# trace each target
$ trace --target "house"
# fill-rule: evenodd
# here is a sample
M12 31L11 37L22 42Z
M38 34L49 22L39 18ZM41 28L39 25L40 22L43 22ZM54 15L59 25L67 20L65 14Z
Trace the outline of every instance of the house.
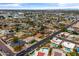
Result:
M75 44L73 43L64 41L61 45L67 48L73 49L75 46Z
M72 27L74 30L75 31L78 33L79 33L79 22L77 22L77 23L72 26Z
M71 27L75 28L79 28L79 22L78 22Z
M78 43L79 41L79 35L70 35L67 39Z
M57 37L67 37L71 34L67 32L63 32L59 34L58 33Z
M65 56L65 54L62 50L58 49L52 49L51 57L52 56Z
M39 38L42 37L42 34L40 33L38 33L34 36Z
M68 28L69 32L72 32L79 33L79 29L78 24L76 28L76 26L71 28Z
M46 53L40 52L38 52L37 56L44 56L45 54Z
M72 52L73 52L73 50L75 46L75 44L70 42L62 42L61 46L62 45L63 46L62 50L69 53Z
M20 38L26 33L22 32L16 32L15 36L19 37Z
M51 42L59 45L59 44L63 41L55 37L51 40Z
M9 30L0 30L0 34L6 35L10 33Z
M73 27L74 31L75 32L79 33L79 27Z
M22 40L28 43L36 39L32 36L33 37L28 37Z
M36 41L41 41L43 39L36 37L35 38Z
M43 47L44 48L39 49L41 50L35 51L35 55L38 56L47 56L49 52L49 48Z
M13 16L13 18L25 18L24 14L22 13L14 13Z
M72 31L73 31L75 30L71 27L70 27L68 28L67 29L67 30Z

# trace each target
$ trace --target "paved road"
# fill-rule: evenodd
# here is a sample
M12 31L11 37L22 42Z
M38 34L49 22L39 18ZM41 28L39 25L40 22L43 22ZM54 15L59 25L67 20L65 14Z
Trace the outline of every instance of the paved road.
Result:
M49 41L49 39L50 39L58 34L62 32L62 30L60 30L56 32L44 39L35 44L28 48L16 54L16 56L24 56L26 54L27 56L29 52L35 49L41 45L43 45ZM76 24L79 20L75 21L77 22L74 22L64 28L68 28L74 24Z
M0 51L6 55L9 56L13 56L15 54L3 43L0 39Z
M18 56L22 56L26 54L27 56L29 52L35 49L41 45L43 45L49 41L50 38L51 40L52 36L50 36L42 40L28 48L16 54ZM54 36L58 34L59 33L61 32L59 31L57 32L56 32L52 35Z

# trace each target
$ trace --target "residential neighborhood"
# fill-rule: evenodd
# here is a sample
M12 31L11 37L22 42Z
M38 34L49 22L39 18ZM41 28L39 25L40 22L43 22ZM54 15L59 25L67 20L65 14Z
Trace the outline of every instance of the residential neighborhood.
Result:
M69 11L65 10L0 10L0 55L3 56L79 56L79 17L78 19L79 15L79 14L76 13L79 12L79 11L75 12L77 11L67 10Z

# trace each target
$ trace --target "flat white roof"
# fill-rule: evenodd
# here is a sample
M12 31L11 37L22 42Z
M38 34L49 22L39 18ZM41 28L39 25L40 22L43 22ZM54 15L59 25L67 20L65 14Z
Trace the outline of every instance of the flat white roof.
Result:
M75 46L75 44L68 42L63 42L62 45L68 48L74 48Z

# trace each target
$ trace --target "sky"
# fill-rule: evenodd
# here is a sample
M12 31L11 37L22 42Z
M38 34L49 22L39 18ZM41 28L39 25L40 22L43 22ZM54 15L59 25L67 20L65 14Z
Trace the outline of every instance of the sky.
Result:
M79 0L1 0L0 3L79 3Z
M79 9L79 3L0 3L0 9Z

